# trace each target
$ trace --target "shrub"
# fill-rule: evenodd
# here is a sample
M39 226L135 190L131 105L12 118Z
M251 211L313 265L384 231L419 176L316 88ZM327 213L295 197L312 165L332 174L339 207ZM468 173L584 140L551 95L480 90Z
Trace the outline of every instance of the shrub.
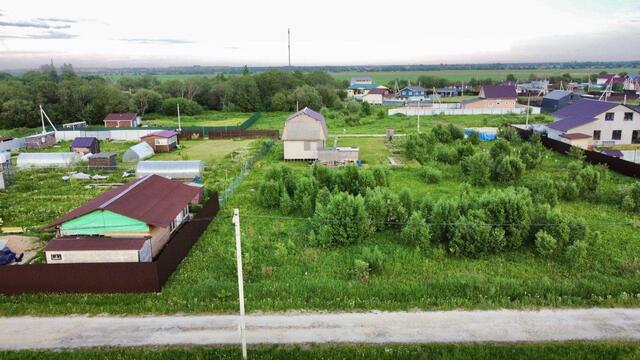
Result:
M541 165L543 158L544 149L542 145L538 144L530 143L524 143L520 149L520 158L524 163L527 169L532 169L536 168Z
M626 194L623 199L623 209L630 211L640 211L640 181L636 181L629 187L625 189L624 193Z
M262 182L259 186L257 194L257 203L261 206L268 208L280 208L280 201L283 185L278 181L271 180L267 180Z
M423 166L419 173L419 175L426 183L433 184L439 183L442 177L442 173L438 170L433 168Z
M317 238L320 246L343 245L357 243L370 234L372 229L364 204L364 199L360 196L355 196L342 192L331 196L329 201L326 206L317 204L314 216L312 222L317 233Z
M412 195L411 194L407 188L402 188L398 195L398 198L401 206L404 208L406 216L407 216L413 212L413 207L414 207Z
M296 184L294 195L294 202L297 208L299 209L302 216L309 217L313 215L315 207L317 191L317 182L313 179L305 176L297 179Z
M470 143L474 145L479 145L480 143L480 133L476 131L471 131L467 137L466 140Z
M475 151L475 150L474 146L470 143L466 142L462 142L456 146L456 151L460 159L463 159L473 155Z
M362 255L362 260L368 264L369 273L374 274L380 274L383 270L384 264L384 260L385 256L379 249L376 245L372 248L366 247L362 249L361 257Z
M381 111L378 111L376 115L377 119L381 120L385 118L386 114L384 110L379 110Z
M422 249L427 249L430 242L430 235L429 228L420 212L413 212L402 230L401 235L402 239L408 244L415 245L419 245Z
M448 124L446 127L442 125L438 124L434 126L431 132L434 136L437 141L444 144L452 142L456 140L464 138L464 130L452 124Z
M456 149L446 145L436 145L434 152L434 158L438 161L447 164L454 164L458 163L460 159Z
M488 154L484 153L477 153L472 156L466 159L462 163L462 169L463 173L467 176L471 184L479 186L487 185L490 181L491 169L491 159Z
M470 211L458 219L458 224L454 227L449 246L449 250L456 255L469 255L474 256L491 253L499 252L505 248L505 236L504 232L500 227L492 228L492 226L486 223L486 214L483 210L478 209Z
M515 249L522 245L528 234L532 215L532 201L529 191L525 188L514 188L510 187L502 190L494 190L484 194L478 199L478 208L483 209L486 213L488 222L494 224L499 224L504 230L508 249Z
M293 213L296 207L296 205L292 200L290 196L287 191L282 191L280 199L280 208L283 213L287 215Z
M374 180L376 185L381 187L385 187L389 185L388 176L388 169L380 166L377 166L372 168L372 172Z
M601 182L602 177L601 172L597 170L594 166L586 166L580 170L575 178L576 183L580 192L583 193L595 193L598 189Z
M511 155L512 151L511 145L507 141L503 139L498 139L493 145L490 150L490 154L491 156L494 160L504 156L508 156Z
M515 129L509 126L507 127L501 128L499 132L499 137L511 143L517 143L521 142L521 138Z
M443 198L435 203L431 212L432 234L433 234L432 238L443 243L447 243L451 238L451 232L453 228L451 224L457 222L461 215L461 205L458 200L454 199Z
M589 248L587 241L583 240L579 240L574 242L574 243L567 247L565 255L569 263L575 266L580 266L584 265L586 259L588 254Z
M580 161L585 161L586 157L584 150L578 147L574 146L572 146L567 154L570 157Z
M202 113L203 109L201 105L194 101L183 98L168 98L163 100L160 108L160 112L165 115L173 116L177 115L177 105L180 104L180 111L181 115L196 115Z
M354 267L353 272L356 279L362 282L367 282L369 278L369 265L368 263L364 261L359 259L355 259L354 262Z
M385 228L385 224L387 220L387 208L386 204L385 197L380 188L376 188L367 190L364 198L365 206L367 212L373 229L374 231L381 230Z
M541 230L536 233L535 238L535 248L538 254L542 256L547 257L551 256L555 251L557 247L557 242L555 238L543 230Z
M333 189L334 185L334 173L330 169L325 166L316 163L312 169L312 174L317 181L320 187L325 187L329 189Z
M368 102L364 101L361 103L360 112L362 116L367 116L371 114L371 106Z
M510 182L515 181L520 179L524 172L525 166L521 160L517 157L508 155L509 156L504 156L497 159L494 168L493 175L495 180L501 182Z
M320 205L325 206L327 205L330 199L331 195L331 193L328 188L324 187L321 187L318 192L316 196L316 206Z
M527 182L526 186L531 192L532 198L534 202L540 204L547 204L553 207L557 206L559 193L558 188L558 184L552 179L545 177L540 176L535 178L528 182Z

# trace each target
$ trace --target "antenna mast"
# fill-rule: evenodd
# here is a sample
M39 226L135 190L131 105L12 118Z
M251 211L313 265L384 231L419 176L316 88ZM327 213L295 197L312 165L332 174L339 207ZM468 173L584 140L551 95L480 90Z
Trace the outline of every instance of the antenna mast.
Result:
M291 70L291 53L290 36L290 28L288 28L288 66L290 72Z

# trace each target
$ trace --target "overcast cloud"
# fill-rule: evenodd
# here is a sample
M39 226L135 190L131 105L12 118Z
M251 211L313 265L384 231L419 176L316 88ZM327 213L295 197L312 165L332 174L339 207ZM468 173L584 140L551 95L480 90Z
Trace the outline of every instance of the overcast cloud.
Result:
M436 2L410 0L386 6L362 6L361 2L331 0L314 2L289 0L272 2L254 0L215 2L184 0L178 4L149 1L113 0L109 2L81 3L69 0L46 2L35 0L4 2L0 14L0 70L36 67L53 59L55 63L71 62L77 67L167 66L180 65L285 65L287 61L287 28L291 28L293 65L414 64L536 61L640 60L640 6L637 0L532 0L525 3L503 0Z

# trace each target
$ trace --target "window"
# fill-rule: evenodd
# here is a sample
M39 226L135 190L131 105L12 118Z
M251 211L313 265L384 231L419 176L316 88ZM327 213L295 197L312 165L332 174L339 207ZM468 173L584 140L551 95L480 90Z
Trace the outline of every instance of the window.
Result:
M56 253L58 254L51 254L50 259L55 261L59 261L62 260L62 254Z
M614 113L612 112L607 112L605 115L605 120L608 121L613 121L614 119Z
M627 121L632 121L633 119L633 114L634 116L633 112L625 112L624 115L624 120Z
M599 130L594 130L593 135L593 140L600 140L601 135L601 131Z
M613 130L612 135L612 140L621 140L622 135L622 131L620 130Z
M171 233L176 227L175 220L174 220L172 221L171 222L169 227Z
M632 135L631 143L634 144L640 144L640 130L633 130Z

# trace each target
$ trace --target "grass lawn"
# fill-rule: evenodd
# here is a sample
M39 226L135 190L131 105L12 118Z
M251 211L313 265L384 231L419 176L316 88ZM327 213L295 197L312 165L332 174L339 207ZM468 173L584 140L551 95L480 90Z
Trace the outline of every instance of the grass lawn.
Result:
M501 344L496 343L476 344L449 344L399 345L395 344L375 345L309 345L271 346L261 345L248 347L248 356L252 359L410 359L482 359L490 360L499 359L632 359L640 356L640 345L632 342L617 342L597 341L591 342L574 341L561 343L551 343ZM238 347L226 346L224 347L153 347L131 348L97 348L74 350L0 352L0 357L8 360L31 359L63 359L67 360L82 359L234 359L242 357Z
M384 138L380 137L372 137L368 138L358 137L341 137L336 144L341 147L358 147L360 160L365 164L376 165L388 164L388 158L391 154ZM326 143L330 146L333 146L333 137Z
M237 126L242 124L254 114L252 113L230 112L213 111L209 110L197 115L189 116L185 115L181 115L181 126L184 128L189 127L212 126ZM169 116L158 114L146 114L143 118L143 125L154 126L164 126L176 128L178 127L178 123L177 116Z
M417 124L417 117L396 115L392 116L386 115L389 107L373 106L371 115L359 117L357 123L349 123L343 114L334 110L328 110L323 113L325 117L330 134L385 134L387 128L394 128L396 134L403 134L415 131ZM495 127L510 123L525 123L525 115L510 115L453 115L447 116L441 115L420 117L420 127L428 127L438 123L452 123L464 127ZM261 117L250 129L275 129L282 132L286 118L293 113L287 112L270 112L262 113ZM548 115L534 115L530 117L530 122L552 122L552 117ZM378 115L379 111L383 113L382 119Z

